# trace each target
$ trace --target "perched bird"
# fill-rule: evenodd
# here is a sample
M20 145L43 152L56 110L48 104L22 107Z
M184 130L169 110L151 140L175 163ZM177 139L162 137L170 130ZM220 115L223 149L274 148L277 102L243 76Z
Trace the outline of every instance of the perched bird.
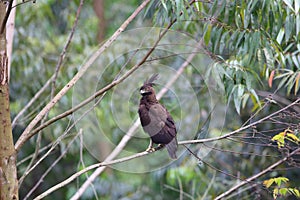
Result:
M150 152L163 147L166 146L169 156L173 159L177 159L176 153L178 144L177 143L176 135L177 133L176 127L173 119L170 114L164 106L160 104L156 98L155 91L153 87L155 85L154 81L158 79L158 74L154 74L151 78L146 80L143 85L140 89L140 94L143 96L140 100L139 109L138 111L141 123L144 131L149 134L151 138L149 146L147 151L151 151ZM153 148L153 143L159 144L157 148Z

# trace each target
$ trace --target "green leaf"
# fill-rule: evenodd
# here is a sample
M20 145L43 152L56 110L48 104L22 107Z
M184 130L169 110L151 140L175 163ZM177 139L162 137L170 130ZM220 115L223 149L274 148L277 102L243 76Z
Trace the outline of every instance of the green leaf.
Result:
M264 48L263 50L265 58L266 58L267 67L271 69L275 68L274 67L274 66L273 59L274 61L273 56L273 54L272 56L271 50L267 49L268 48Z
M292 89L292 88L294 85L296 81L297 73L293 73L289 78L286 84L287 90L288 95L289 95Z
M235 18L235 24L238 29L240 29L242 25L241 20L241 18L239 14L237 14L238 12L238 10L237 10L234 16Z
M288 16L286 17L286 21L284 25L285 33L285 42L288 42L291 36L293 31L294 25L295 24L293 20L293 16L289 15L291 16Z
M288 191L288 189L286 188L280 188L279 190L279 194L285 196Z
M221 2L221 6L219 8L219 14L220 12L219 16L220 18L224 18L226 13L226 8L225 10L227 3L227 1L223 1L223 0Z
M203 5L202 6L203 3L199 1L196 1L198 2L194 2L196 3L194 4L196 8L197 11L200 12L201 12Z
M251 5L250 9L250 13L254 11L252 10L254 10L256 5L258 1L259 0L255 0L251 1L251 2L250 6Z
M293 1L294 0L283 0L288 7L293 11L295 12L293 6L292 7ZM298 0L296 0L296 1L297 1Z
M245 108L247 102L250 96L250 94L249 93L245 93L242 98L242 108Z
M218 7L218 0L215 0L211 8L211 13L210 11L211 15L215 15L216 11Z
M204 41L206 46L208 46L210 41L212 27L213 26L209 23L204 26L206 26L206 30L204 36Z
M296 0L294 1L295 5L295 14L298 15L300 14L300 1Z
M234 91L233 95L235 108L239 115L240 113L240 111L242 98L244 91L244 86L240 84L239 84L234 87Z
M184 1L185 0L178 0L174 1L176 2L176 17L179 18L180 16L181 11L184 11L185 10Z
M248 29L251 22L251 16L248 9L244 9L244 14L243 12L244 20L244 29Z
M250 92L258 104L259 104L259 98L257 94L254 89L250 89Z
M220 45L219 46L219 50L220 54L222 54L225 48L226 44L226 39L227 41L226 37L228 36L229 32L224 32L226 33L223 33L219 43Z
M241 32L240 31L239 35L238 39L237 39L235 48L237 48L241 45L240 44L245 37L245 31Z
M299 70L300 68L300 56L298 55L292 55L291 58L292 56L292 60L295 65Z
M278 89L280 89L287 81L290 76L290 74L284 73L284 76L280 82L278 86ZM279 76L276 76L275 78L276 80ZM279 75L281 76L283 75Z
M296 33L298 33L297 37L299 37L300 31L300 14L297 14L296 17Z
M285 177L276 177L275 179L274 177L275 183L279 186L281 186L281 182L284 182L285 183L289 181L289 179Z
M165 1L166 0L161 0L161 2L166 12L168 13L168 9L166 4ZM152 1L152 3L153 3L153 2Z
M281 28L278 34L276 39L277 43L281 44L283 38L285 31L284 33L284 28Z

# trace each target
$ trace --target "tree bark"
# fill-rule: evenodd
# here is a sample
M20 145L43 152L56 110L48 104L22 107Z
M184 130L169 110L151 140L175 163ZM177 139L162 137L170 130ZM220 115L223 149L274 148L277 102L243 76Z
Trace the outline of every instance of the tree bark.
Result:
M95 12L97 16L99 21L98 26L99 24L98 30L97 39L100 44L105 39L106 23L104 12L104 0L94 0L93 3L93 7Z
M16 153L13 142L10 113L9 104L9 96L8 73L8 62L7 51L6 34L5 29L0 35L0 200L18 200L18 186L16 164ZM3 0L0 4L0 20L1 26L6 13L6 6Z

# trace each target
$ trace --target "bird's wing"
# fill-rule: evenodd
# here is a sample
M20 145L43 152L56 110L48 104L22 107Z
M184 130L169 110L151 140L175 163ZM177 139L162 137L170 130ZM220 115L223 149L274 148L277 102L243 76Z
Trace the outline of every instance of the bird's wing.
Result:
M141 104L139 107L138 113L140 118L141 123L143 127L149 124L151 120L148 113L148 110L144 104Z
M157 127L159 127L172 136L175 137L177 132L176 129L175 123L173 119L165 107L160 104L156 104L152 106L151 107L149 111L151 120Z
M165 123L167 120L168 114L167 110L160 104L159 103L152 105L149 110L150 118L154 120L155 121L161 121Z

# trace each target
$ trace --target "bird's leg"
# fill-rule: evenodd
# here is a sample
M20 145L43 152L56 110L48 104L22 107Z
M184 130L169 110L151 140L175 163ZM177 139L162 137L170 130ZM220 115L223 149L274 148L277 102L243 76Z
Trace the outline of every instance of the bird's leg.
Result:
M165 145L163 144L159 144L155 149L155 150L159 150L165 147Z
M147 152L151 152L155 151L155 148L153 148L153 143L151 139L150 138L150 142L148 148L146 150Z

